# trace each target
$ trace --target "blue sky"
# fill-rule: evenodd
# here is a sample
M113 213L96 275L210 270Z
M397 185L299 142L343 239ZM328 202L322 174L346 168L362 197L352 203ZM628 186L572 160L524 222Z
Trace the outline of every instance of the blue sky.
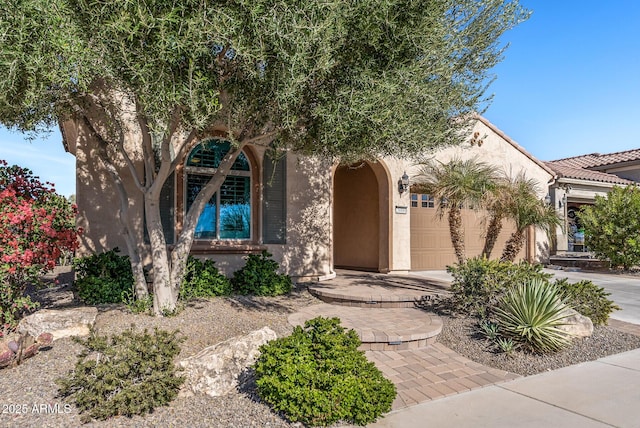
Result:
M528 0L521 0L522 5L534 11L531 18L504 36L502 41L510 44L503 61L494 69L497 79L488 91L495 96L484 116L539 159L548 160L596 152L607 153L640 147L640 137L637 126L640 122L640 2L629 0L615 0L608 2L600 0ZM66 196L75 193L74 157L64 152L59 131L55 129L46 137L29 142L19 134L0 129L0 158L29 168L44 181L55 182L57 191Z

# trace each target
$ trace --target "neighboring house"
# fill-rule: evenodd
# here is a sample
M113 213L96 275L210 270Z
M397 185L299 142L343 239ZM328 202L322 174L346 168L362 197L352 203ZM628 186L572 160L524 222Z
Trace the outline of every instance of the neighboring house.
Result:
M557 245L552 250L552 254L562 254L568 252L581 252L586 251L584 244L584 235L579 218L579 210L584 205L594 204L595 196L605 196L615 186L625 186L640 182L640 149L606 154L595 153L552 161L546 162L547 166L553 170L557 177L555 181L549 187L550 200L561 217L565 219L565 227L558 229L555 241Z
M246 147L218 194L214 196L200 218L192 251L195 255L215 259L219 268L228 274L241 267L247 254L268 250L290 275L300 278L332 277L336 267L399 273L423 269L442 269L455 262L447 221L436 217L436 203L428 195L412 194L402 183L402 175L414 176L419 168L414 162L390 158L348 166L339 166L314 158L300 156L290 153L274 161L264 147ZM76 156L78 224L84 228L80 253L98 252L116 247L126 251L122 227L118 221L119 202L110 178L95 152L96 147L81 123L67 122L62 125L65 148ZM464 144L434 152L433 157L444 162L453 157L475 157L497 166L514 175L521 171L540 182L540 199L547 195L547 184L553 181L554 173L548 166L536 159L484 118L479 117L469 138ZM216 167L220 154L227 149L222 132L195 145L165 186L161 202L163 225L169 246L182 226L182 218L200 187ZM472 210L464 210L468 256L479 255L482 247L483 215ZM545 236L532 230L521 258L544 260L548 255L548 244ZM142 197L129 201L129 209L138 220L136 224L140 236L145 235ZM494 256L498 256L513 227L507 224L494 251Z

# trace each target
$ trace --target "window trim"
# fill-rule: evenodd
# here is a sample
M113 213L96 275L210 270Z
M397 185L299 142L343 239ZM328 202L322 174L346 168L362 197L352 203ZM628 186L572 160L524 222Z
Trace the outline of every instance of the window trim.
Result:
M227 244L237 244L235 243L249 244L254 242L255 232L255 228L254 219L255 215L254 206L255 200L254 189L255 179L253 171L255 167L249 154L243 149L241 153L247 158L247 162L249 166L249 171L239 170L230 170L227 176L243 176L249 178L249 210L250 214L249 225L249 238L229 239L220 238L220 217L219 213L220 207L220 192L215 192L216 200L216 238L198 238L194 237L194 244L199 244L213 242ZM213 176L217 172L217 168L188 166L186 163L189 155L201 144L209 139L198 141L187 154L184 159L182 175L182 208L183 216L187 214L188 178L188 174L197 175ZM216 137L210 138L224 141L226 140Z

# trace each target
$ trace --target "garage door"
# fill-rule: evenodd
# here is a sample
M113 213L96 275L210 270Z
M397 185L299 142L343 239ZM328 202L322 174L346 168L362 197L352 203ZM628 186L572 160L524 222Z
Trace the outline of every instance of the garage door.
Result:
M433 200L426 195L412 194L411 199L410 217L411 237L411 270L440 270L457 262L451 241L446 213L442 219L438 218ZM485 227L483 223L484 213L468 209L462 209L462 215L465 238L465 248L467 257L475 257L481 254L484 244L484 237ZM499 258L506 242L515 228L512 222L505 222L492 253L492 258ZM526 242L516 260L524 259L525 255Z

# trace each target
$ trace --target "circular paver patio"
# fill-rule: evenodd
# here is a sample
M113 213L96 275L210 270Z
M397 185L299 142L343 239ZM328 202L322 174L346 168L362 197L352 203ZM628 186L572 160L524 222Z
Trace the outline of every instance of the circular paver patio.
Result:
M434 314L415 308L380 308L374 309L333 305L329 304L319 304L303 308L299 311L289 316L289 323L293 325L303 325L305 321L319 316L326 317L338 317L345 328L355 329L362 343L362 350L390 350L417 349L433 342L442 329L442 320Z

